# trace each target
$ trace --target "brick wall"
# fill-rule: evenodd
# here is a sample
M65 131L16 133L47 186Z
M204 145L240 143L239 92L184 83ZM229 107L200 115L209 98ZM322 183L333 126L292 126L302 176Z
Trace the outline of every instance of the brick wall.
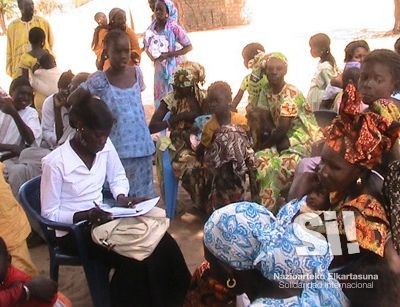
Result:
M233 26L246 24L247 20L243 16L242 12L245 4L245 0L175 0L175 2L179 2L181 11L183 12L184 22L185 29L189 31L204 30L228 26Z

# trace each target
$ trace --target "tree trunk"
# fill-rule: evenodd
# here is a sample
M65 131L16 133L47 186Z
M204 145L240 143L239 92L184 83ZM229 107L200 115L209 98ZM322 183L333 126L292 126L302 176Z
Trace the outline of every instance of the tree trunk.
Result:
M393 33L397 34L400 33L400 0L394 0L394 7L395 7L394 11L395 23L393 29Z

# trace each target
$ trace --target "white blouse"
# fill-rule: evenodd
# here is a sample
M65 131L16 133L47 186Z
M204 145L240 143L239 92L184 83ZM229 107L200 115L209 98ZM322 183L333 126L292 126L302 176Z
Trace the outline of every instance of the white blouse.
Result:
M42 159L41 198L41 215L50 220L69 224L73 224L73 216L77 212L94 208L94 202L101 204L103 199L102 192L103 185L107 179L114 198L121 194L128 195L129 189L129 184L123 167L116 151L110 139L108 139L105 146L101 151L97 153L91 169L88 168L72 148L69 140ZM62 232L58 232L57 236L62 235Z

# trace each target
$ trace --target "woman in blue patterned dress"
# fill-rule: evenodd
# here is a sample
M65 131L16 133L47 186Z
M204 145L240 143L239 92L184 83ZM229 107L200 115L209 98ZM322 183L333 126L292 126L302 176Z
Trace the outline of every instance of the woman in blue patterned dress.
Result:
M130 196L153 196L152 157L155 150L145 119L144 111L141 98L141 93L144 89L144 85L142 73L138 66L128 66L130 55L130 48L129 37L125 32L118 30L113 30L108 33L104 42L107 56L110 61L111 67L105 71L98 71L90 76L88 80L76 91L70 96L69 103L72 104L81 95L82 91L88 91L93 95L100 97L108 106L112 112L116 121L110 134L110 138L117 151L125 170L130 186Z

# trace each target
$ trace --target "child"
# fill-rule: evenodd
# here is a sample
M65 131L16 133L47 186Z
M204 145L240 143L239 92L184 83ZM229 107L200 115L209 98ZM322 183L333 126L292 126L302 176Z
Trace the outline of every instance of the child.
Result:
M12 99L5 99L1 101L0 106L0 135L0 152L10 151L13 156L18 156L21 150L26 146L36 145L37 147L40 143L41 135L41 129L37 111L30 107L33 101L33 90L28 80L21 76L12 81L9 92Z
M20 65L21 70L21 74L27 79L29 79L29 72L33 73L33 68L38 64L38 60L49 51L44 48L46 37L45 33L42 28L37 27L33 27L29 32L29 41L31 45L31 51L28 52L22 55Z
M58 89L57 83L61 75L61 71L57 68L56 62L53 56L49 53L45 53L45 54L41 56L37 63L32 69L33 75L32 73L31 83L33 88L35 92L35 107L41 117L41 113L44 100L49 96L55 93L57 93Z
M126 32L119 30L112 30L105 36L104 45L111 66L105 71L98 71L90 76L89 79L70 95L67 101L67 105L73 105L74 101L80 101L81 97L88 92L101 98L108 105L112 112L115 119L115 123L110 134L110 138L117 151L125 170L130 186L130 195L139 197L144 196L154 196L153 184L152 163L152 157L155 150L145 118L141 94L145 87L142 72L138 65L131 66L126 61L130 56L130 37Z
M252 197L256 198L258 195L255 184L255 171L254 152L251 147L251 143L246 131L246 118L237 113L230 111L230 104L232 100L232 95L230 86L226 82L219 81L214 83L208 88L207 97L210 108L213 114L212 118L208 121L203 130L200 148L198 150L199 156L204 149L204 161L213 178L209 202L206 208L207 213L210 214L215 210L230 203L243 200L245 189L246 173L249 174Z
M234 98L232 104L232 108L236 109L242 98L245 91L247 91L249 95L248 100L249 104L251 105L257 102L256 100L260 91L260 88L266 83L266 79L264 75L258 70L258 74L253 72L245 77L242 82L240 88L238 92ZM255 56L261 52L265 52L264 48L261 44L257 43L250 43L243 48L242 55L244 61L244 65L247 69L251 69L253 65Z
M94 19L97 24L97 26L94 31L91 46L92 50L95 51L98 47L99 43L103 43L101 42L99 42L99 35L101 31L108 31L108 23L107 16L102 12L97 12L94 17Z
M345 60L344 58L345 65L345 69L352 67L356 67L360 68L362 62L365 57L370 51L368 43L364 40L357 40L349 43L345 48ZM332 107L335 107L335 103L341 100L341 93L344 88L342 78L342 74L339 73L336 77L332 78L330 83L327 87L322 98L321 109L332 109Z
M400 55L390 50L384 49L378 49L373 51L365 57L361 70L359 85L359 90L363 98L363 102L368 105L370 110L384 117L396 121L400 121L400 113L398 107L392 98L392 95L400 89Z
M11 263L11 257L7 250L7 247L3 239L0 236L0 306L14 306L31 307L72 306L71 302L60 293L57 293L57 284L53 281L47 278L39 276L33 278L14 267Z
M330 83L331 79L337 75L337 71L336 62L330 50L330 38L326 34L322 33L318 33L311 37L309 43L311 50L310 50L312 57L316 58L320 58L318 66L311 83L310 89L308 93L307 100L310 104L313 111L319 110L323 95L326 88Z

